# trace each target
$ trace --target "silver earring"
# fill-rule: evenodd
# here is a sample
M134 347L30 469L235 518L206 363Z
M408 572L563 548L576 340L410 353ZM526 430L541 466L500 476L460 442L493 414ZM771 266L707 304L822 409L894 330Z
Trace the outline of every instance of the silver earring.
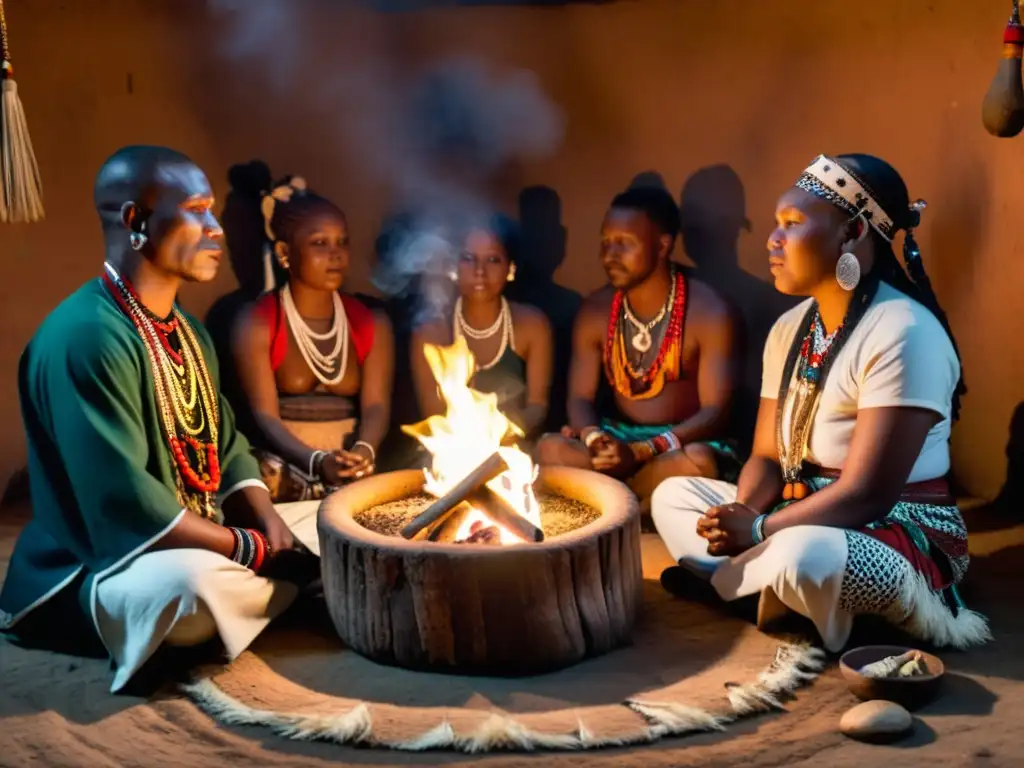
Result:
M130 234L130 246L135 251L141 251L148 239L146 235L142 232L132 231Z
M455 283L458 279L457 273L455 271L451 271L447 274L451 282Z
M861 267L859 262L855 255L849 251L841 255L836 265L836 281L843 290L848 291L853 291L859 283L861 278Z

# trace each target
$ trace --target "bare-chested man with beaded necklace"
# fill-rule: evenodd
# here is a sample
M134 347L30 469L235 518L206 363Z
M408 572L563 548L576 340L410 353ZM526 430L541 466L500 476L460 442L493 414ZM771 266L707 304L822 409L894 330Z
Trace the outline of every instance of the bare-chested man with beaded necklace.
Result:
M238 655L298 594L297 583L314 575L316 568L291 569L289 563L317 564L309 552L297 552L296 538L316 550L315 504L275 510L245 438L235 428L233 415L219 391L217 361L206 331L175 304L182 284L212 281L220 265L222 229L211 211L214 203L208 179L188 158L168 148L139 146L121 149L103 164L95 183L95 201L105 237L106 259L102 272L61 303L43 322L21 357L18 389L27 440L33 515L16 543L0 598L0 628L29 645L73 650L100 643L114 664L113 692L122 689L161 645L198 645L219 635L230 657ZM305 514L304 527L297 524L296 513Z
M679 210L668 192L659 188L632 188L615 197L602 225L601 260L610 284L587 297L575 324L568 404L570 424L560 435L546 435L537 447L539 464L587 467L628 481L646 509L650 495L662 480L674 476L734 477L739 465L731 444L724 442L737 375L736 324L725 301L707 285L687 277L670 259L679 228ZM611 386L611 398L600 395L602 377Z

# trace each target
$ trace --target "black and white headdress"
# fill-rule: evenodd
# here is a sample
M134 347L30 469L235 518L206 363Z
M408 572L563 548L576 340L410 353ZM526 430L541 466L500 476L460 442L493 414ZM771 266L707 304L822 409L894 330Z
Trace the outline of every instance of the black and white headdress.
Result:
M887 241L891 242L896 229L892 218L880 205L867 185L835 160L824 155L819 155L803 173L795 186L825 199L855 217L860 216Z

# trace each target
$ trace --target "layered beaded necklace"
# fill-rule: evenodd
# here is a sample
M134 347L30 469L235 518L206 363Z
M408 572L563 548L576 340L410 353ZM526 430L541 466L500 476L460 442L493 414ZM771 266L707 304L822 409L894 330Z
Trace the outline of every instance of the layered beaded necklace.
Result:
M463 301L460 296L456 302L453 321L453 339L457 341L464 336L476 340L487 340L501 332L501 341L497 352L491 361L486 364L476 364L476 371L482 371L487 370L495 366L502 358L510 346L514 351L514 331L510 306L505 298L501 297L501 308L497 318L493 324L485 329L477 329L471 326L466 319L463 312Z
M785 364L777 402L776 425L776 443L784 481L783 500L801 500L810 493L810 488L802 479L803 462L808 448L817 403L829 371L853 330L860 321L874 297L879 281L869 279L861 283L861 287L855 295L843 321L832 333L826 335L816 301L810 306L799 327L807 330L796 335ZM789 411L789 440L785 440L784 429L785 416L794 368L796 372L796 386L792 394L793 405Z
M281 299L288 324L299 348L301 354L307 365L320 382L326 386L337 385L344 377L347 367L349 348L349 325L340 295L336 291L333 296L334 315L331 327L326 333L318 333L309 328L297 309L290 291L290 286L286 284L281 291ZM334 341L331 352L325 354L319 349L317 342Z
M119 275L111 264L105 263L104 283L119 306L144 342L154 380L156 401L166 439L174 460L178 501L185 508L210 520L216 516L215 496L220 486L220 470L218 454L219 411L216 390L204 361L203 352L195 333L176 306L169 319L163 320L154 317L142 304L129 281ZM176 340L178 349L171 343Z
M635 318L623 291L617 291L613 297L604 351L604 367L609 384L622 396L629 399L650 399L661 393L667 381L678 379L682 348L683 330L687 296L687 286L684 274L673 265L670 269L671 287L665 303L653 319L647 323L642 323ZM653 344L653 332L668 316L667 325L656 355L649 365L640 364ZM638 330L630 341L632 348L641 354L637 365L633 364L626 346L626 333L620 328L622 317Z

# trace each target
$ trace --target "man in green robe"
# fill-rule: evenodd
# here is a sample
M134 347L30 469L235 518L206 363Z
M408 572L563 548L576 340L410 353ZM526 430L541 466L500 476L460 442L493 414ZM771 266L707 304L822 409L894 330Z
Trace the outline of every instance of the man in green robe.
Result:
M214 202L208 179L186 156L161 147L126 147L109 158L98 173L94 193L106 245L106 275L91 280L61 303L44 321L20 358L18 384L27 444L33 515L16 543L0 598L0 628L25 644L55 647L55 640L100 641L116 667L112 690L120 690L161 645L195 645L220 635L231 658L237 655L297 596L297 584L271 577L303 544L316 553L315 503L275 510L244 435L236 431L232 411L219 393L217 362L207 331L175 305L181 284L208 282L215 277L221 258L222 229L211 211Z

